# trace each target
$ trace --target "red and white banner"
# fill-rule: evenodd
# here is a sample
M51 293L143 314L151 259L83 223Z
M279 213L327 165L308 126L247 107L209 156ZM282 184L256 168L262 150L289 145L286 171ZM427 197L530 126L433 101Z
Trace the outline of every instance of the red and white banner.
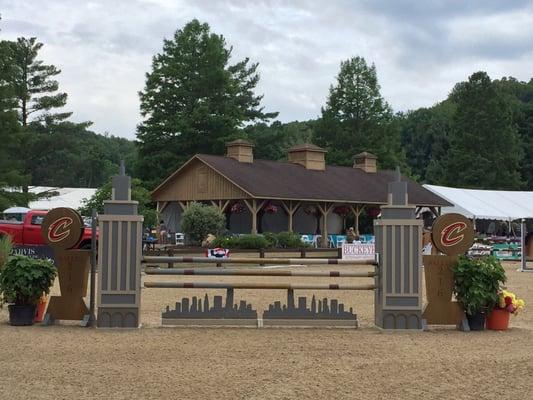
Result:
M375 259L375 243L344 243L342 246L342 259L358 259L356 260L365 259Z
M206 252L206 257L209 258L229 258L230 253L229 249L219 248L214 248L212 249L207 249Z

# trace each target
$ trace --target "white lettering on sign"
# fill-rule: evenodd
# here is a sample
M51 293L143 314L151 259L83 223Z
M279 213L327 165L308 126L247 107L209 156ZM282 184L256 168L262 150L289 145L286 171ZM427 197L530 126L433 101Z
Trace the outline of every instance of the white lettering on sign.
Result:
M342 247L342 259L374 259L375 255L375 243L367 243L363 244L359 243L345 243Z

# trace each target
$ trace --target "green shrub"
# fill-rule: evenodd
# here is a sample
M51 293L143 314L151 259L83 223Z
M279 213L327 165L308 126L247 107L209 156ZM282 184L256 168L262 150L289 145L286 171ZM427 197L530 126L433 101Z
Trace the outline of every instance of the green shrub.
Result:
M306 247L297 233L281 232L277 234L269 232L257 235L253 234L249 234L237 236L222 236L218 237L211 243L211 247L250 249L277 248L295 248Z
M44 293L48 294L56 276L56 269L50 261L41 259L35 259L20 255L10 256L0 275L0 306L4 303L9 303L17 305L29 305L36 304Z
M0 271L1 271L8 258L11 253L13 247L11 237L7 235L1 235L0 238Z
M304 243L301 241L301 237L297 234L292 232L281 232L276 235L277 241L277 247L284 248L297 248L304 247Z
M193 203L182 213L181 228L186 235L186 239L192 243L198 245L210 234L217 236L222 232L225 226L225 216L217 207L204 205L199 203Z
M213 248L219 247L228 249L233 248L237 248L239 239L237 236L218 236L220 237L216 237L216 239L211 242L210 247Z
M464 256L461 256L453 268L454 276L454 293L457 299L467 314L473 315L479 312L490 310L498 301L498 294L501 289L501 285L506 281L505 271L502 266L499 260L491 256L478 259L471 259Z
M238 241L238 248L245 249L259 249L268 247L268 241L264 236L260 235L250 234L246 234L248 235L243 235L239 236Z
M278 241L277 236L275 233L267 232L262 234L265 239L266 239L268 248L274 248L278 247Z

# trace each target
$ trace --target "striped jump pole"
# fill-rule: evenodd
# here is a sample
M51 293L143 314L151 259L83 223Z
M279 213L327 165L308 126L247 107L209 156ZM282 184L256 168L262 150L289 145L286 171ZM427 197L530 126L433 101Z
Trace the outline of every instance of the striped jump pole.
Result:
M215 269L211 268L191 269L160 268L156 267L148 267L144 270L147 275L192 275L215 276L257 276L310 277L374 277L378 274L374 272L331 271L300 271L278 270L239 269Z
M160 256L145 256L142 260L143 263L198 263L225 264L267 264L290 265L298 264L313 265L365 265L369 266L373 265L377 265L375 259L361 260L331 259L319 258L315 259L287 258L220 258L194 257L182 257Z
M233 283L205 282L145 282L144 285L147 288L172 288L195 289L276 289L299 290L373 290L376 288L374 284L356 285L330 284L310 284L282 283Z

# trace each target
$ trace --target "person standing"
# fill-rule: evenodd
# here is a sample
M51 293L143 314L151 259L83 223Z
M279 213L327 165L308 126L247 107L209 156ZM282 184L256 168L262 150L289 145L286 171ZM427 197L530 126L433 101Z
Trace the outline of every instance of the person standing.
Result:
M162 244L166 244L167 229L165 224L163 220L160 221L159 230L159 243Z

